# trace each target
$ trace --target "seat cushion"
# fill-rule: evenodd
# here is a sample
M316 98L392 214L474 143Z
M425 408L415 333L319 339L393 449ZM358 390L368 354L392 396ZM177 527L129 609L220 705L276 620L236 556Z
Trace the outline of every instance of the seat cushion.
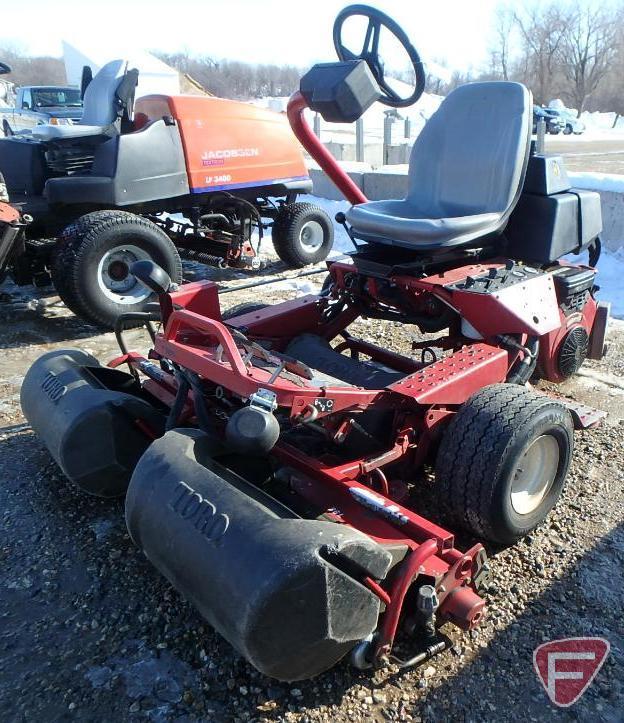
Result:
M497 230L501 221L502 213L484 213L473 215L455 216L444 218L427 218L408 200L383 200L370 202L353 206L346 214L347 220L357 237L366 240L414 248L420 250L429 250L459 245Z
M426 124L414 143L410 160L406 199L372 202L355 206L346 214L354 235L367 241L403 246L419 251L431 251L468 244L482 237L502 231L519 195L525 175L530 145L532 102L530 92L521 84L509 82L482 82L463 85L451 92Z
M102 135L109 130L109 126L97 126L77 124L73 125L61 125L44 124L33 127L31 135L39 140L52 140L78 138Z

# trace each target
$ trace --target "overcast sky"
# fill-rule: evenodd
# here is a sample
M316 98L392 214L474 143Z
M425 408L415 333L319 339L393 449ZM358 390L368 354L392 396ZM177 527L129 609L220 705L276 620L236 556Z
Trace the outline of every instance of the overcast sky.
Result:
M31 54L62 55L61 40L100 48L110 40L117 49L121 45L172 52L182 50L219 59L227 58L250 62L289 64L305 67L316 61L333 59L334 55L331 37L332 23L337 12L349 3L342 0L172 0L81 0L28 0L20 7L13 2L0 27L0 45L10 43ZM425 60L440 58L453 70L479 69L487 59L488 38L498 0L379 0L369 3L386 12L402 25Z

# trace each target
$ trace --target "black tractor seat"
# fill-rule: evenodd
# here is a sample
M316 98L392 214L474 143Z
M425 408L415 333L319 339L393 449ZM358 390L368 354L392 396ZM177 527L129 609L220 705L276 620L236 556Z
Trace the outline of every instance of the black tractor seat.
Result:
M63 141L112 136L119 134L118 120L131 117L135 91L138 81L138 70L129 68L126 60L118 59L109 62L95 75L84 92L83 111L81 119L78 123L71 125L43 124L32 128L32 137L40 141Z
M531 94L522 84L510 82L468 83L452 91L427 123L414 144L410 158L407 197L401 200L379 200L352 206L345 215L354 236L370 243L398 246L421 252L431 252L471 244L477 239L501 232L519 198L525 176L530 151L532 108Z

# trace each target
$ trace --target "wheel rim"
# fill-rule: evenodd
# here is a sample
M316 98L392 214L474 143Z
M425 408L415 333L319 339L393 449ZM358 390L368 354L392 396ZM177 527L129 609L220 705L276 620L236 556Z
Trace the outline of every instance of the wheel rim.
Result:
M511 504L516 513L522 515L530 514L536 510L553 484L559 465L560 452L558 443L555 437L549 434L538 436L527 448L513 471L513 479L511 491Z
M130 266L134 261L151 259L150 254L143 249L131 244L123 244L108 250L101 259L98 266L97 279L100 290L109 299L119 304L136 304L148 298L151 292L136 280L130 272Z
M320 223L316 221L307 221L302 227L300 233L300 241L302 249L305 252L311 254L317 251L322 247L324 240L324 232Z

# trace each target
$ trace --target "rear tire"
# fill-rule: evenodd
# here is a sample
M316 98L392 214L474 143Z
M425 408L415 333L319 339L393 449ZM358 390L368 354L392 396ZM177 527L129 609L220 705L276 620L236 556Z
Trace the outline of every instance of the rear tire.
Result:
M503 544L514 543L542 523L561 495L570 463L573 449L573 424L569 412L556 401L517 385L496 384L481 389L465 402L451 421L442 439L436 460L436 478L442 505L451 521L479 537Z
M322 208L306 202L298 202L284 205L280 208L272 228L272 238L274 247L280 259L292 268L299 268L311 264L315 264L325 259L328 255L333 245L333 225L331 219Z
M9 123L6 119L3 119L2 125L4 137L10 137L14 135L14 133Z
M182 264L177 250L167 235L151 221L126 211L106 210L89 213L70 224L62 233L53 257L51 271L52 279L61 299L74 314L99 326L112 328L119 314L131 311L142 311L155 298L130 275L128 266L135 260L151 259L168 273L174 283L182 283Z

